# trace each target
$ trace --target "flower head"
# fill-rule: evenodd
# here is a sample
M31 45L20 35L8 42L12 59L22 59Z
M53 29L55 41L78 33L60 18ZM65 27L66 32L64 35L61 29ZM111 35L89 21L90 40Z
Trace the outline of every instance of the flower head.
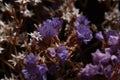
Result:
M83 43L87 43L86 44L90 41L91 41L92 37L93 39L92 32L88 27L79 27L76 31L78 38L79 38L85 42Z
M98 74L99 74L99 66L90 64L87 64L85 68L82 68L82 69L79 74L80 77L85 78L89 78L94 76Z
M44 37L46 38L50 38L56 36L58 34L57 29L57 28L61 27L62 23L61 19L60 21L59 18L52 18L52 20L48 19L44 22L43 23L42 25L39 29L40 34Z
M61 46L63 45L59 46L56 50L56 54L59 60L64 62L65 61L67 60L68 56L68 51L65 46Z
M108 63L109 59L110 61L111 55L108 53L103 54L105 53L103 53L99 50L96 51L96 52L92 54L93 60L93 62L98 64L101 63Z
M75 28L76 26L76 31L78 38L82 39L84 42L85 43L87 44L93 37L92 35L92 31L90 30L88 26L90 22L90 21L87 20L85 16L80 16L80 18L79 16L75 22L74 23Z
M110 36L108 40L108 44L111 45L117 45L119 41L119 37L117 36Z
M48 70L47 66L45 65L47 64L40 64L42 65L37 65L38 71L38 73L40 76L46 74L46 73Z
M56 48L48 48L48 52L49 51L51 56L53 57L57 57L59 60L63 62L67 60L68 56L68 52L69 52L65 46L61 45L59 46L55 49Z
M74 26L77 28L81 26L89 26L87 25L91 22L87 20L85 16L79 16L75 22L74 21Z
M32 53L29 54L29 56L28 54L24 60L24 63L29 66L36 65L36 64L38 60L38 58Z
M54 28L61 27L62 25L62 21L58 18L52 18L51 24L52 24Z
M26 67L22 69L22 73L23 73L26 80L47 80L46 75L47 70L48 71L46 64L43 64L37 65L38 58L36 56L35 57L33 53L31 53L28 55L27 56L24 60Z
M45 24L47 25L43 25L42 28L41 26L39 30L41 35L46 38L50 38L55 36L59 33L55 30L57 29L52 28L54 27L49 25L49 24Z
M22 68L22 73L23 73L26 80L47 80L46 75L46 73L48 70L45 64L40 64L42 65L37 65L33 67L30 69L27 67L23 69Z

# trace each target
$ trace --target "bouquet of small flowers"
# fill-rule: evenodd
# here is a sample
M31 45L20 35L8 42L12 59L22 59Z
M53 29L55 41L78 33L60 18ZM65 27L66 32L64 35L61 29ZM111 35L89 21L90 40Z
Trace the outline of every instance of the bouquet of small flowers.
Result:
M0 0L0 80L120 80L120 14L119 7L120 1L118 0L78 0ZM96 10L93 9L96 8Z

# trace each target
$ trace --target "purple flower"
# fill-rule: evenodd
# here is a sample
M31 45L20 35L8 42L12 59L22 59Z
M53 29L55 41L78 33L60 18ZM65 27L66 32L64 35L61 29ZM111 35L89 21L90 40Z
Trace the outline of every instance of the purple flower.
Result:
M47 80L46 75L46 73L48 70L45 64L40 64L42 65L37 65L31 68L25 67L27 68L22 69L22 73L23 73L26 80Z
M62 25L62 21L58 18L52 18L52 21L51 19L47 19L47 20L43 22L43 25L53 26L51 27L55 28L63 26Z
M99 40L101 41L104 40L104 36L103 38L102 32L98 32L98 34L97 32L95 37Z
M31 66L36 65L36 64L38 60L39 59L35 56L33 55L35 54L31 53L29 55L28 54L24 60L24 62L27 66Z
M91 22L87 20L85 16L79 16L75 22L74 21L74 26L77 28L81 26L89 26L87 25Z
M84 42L85 43L87 44L90 40L91 42L92 37L93 39L92 32L88 27L79 27L76 31L78 38L82 39Z
M96 52L92 54L93 60L93 62L97 64L102 63L108 63L111 57L110 53L105 53L105 54L101 52L99 51L101 50L97 50Z
M36 56L35 57L33 53L31 53L28 55L27 56L24 60L26 67L22 69L22 73L23 73L26 80L47 80L46 75L46 73L48 70L45 64L43 64L37 65L38 58Z
M67 60L68 56L68 52L69 52L65 46L61 45L60 46L55 49L56 48L48 48L48 52L49 51L51 56L53 57L57 57L60 61L65 62Z
M51 22L54 28L61 27L62 25L62 21L58 18L52 18L52 21Z
M83 67L82 69L79 73L78 75L83 78L89 78L94 76L98 74L99 74L99 66L90 64L87 64L84 69Z
M76 31L78 38L82 39L84 42L85 43L87 44L93 37L92 35L92 31L90 30L88 26L90 22L90 21L87 20L85 16L79 16L75 22L74 23L75 28L76 26Z
M108 40L108 45L117 45L119 41L119 37L117 36L110 36Z
M58 34L57 29L58 27L59 29L62 25L62 21L60 20L58 19L60 18L52 18L52 20L48 19L47 20L43 22L42 26L39 27L39 31L42 36L46 38L50 38L56 36Z
M40 34L44 37L48 39L49 38L56 36L58 33L56 29L54 28L52 27L54 26L51 26L48 24L44 25L43 26L39 28Z
M62 46L59 46L56 50L56 56L57 56L59 60L63 62L67 60L68 56L68 52L70 52L65 48L67 47L60 45Z
M45 65L47 64L39 64L41 65L37 65L38 70L37 74L38 72L39 76L41 76L45 75L48 70L47 66Z

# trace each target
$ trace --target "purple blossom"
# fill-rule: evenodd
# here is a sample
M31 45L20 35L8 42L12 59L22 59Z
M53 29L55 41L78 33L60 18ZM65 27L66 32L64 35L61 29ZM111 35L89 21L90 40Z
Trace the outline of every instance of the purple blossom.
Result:
M78 38L82 39L84 42L85 43L87 44L90 40L91 42L92 37L93 39L92 32L88 27L79 27L76 31Z
M67 60L68 56L68 52L69 52L65 46L61 45L59 46L55 49L56 48L48 48L48 52L49 51L51 56L53 57L57 57L59 60L63 62Z
M87 25L91 22L89 20L88 22L88 18L87 20L85 16L79 16L75 22L74 21L74 26L77 28L81 26L89 26Z
M62 26L62 21L58 18L52 18L52 22L51 22L54 28L57 28Z
M110 35L112 36L109 36L108 43L109 46L110 44L111 53L116 53L119 48L119 41L120 39L118 34L118 36L114 35Z
M110 53L104 53L106 54L103 53L99 50L96 51L96 52L92 54L93 60L93 62L98 64L101 63L108 63L111 57Z
M95 36L98 40L103 41L104 39L103 34L102 36L102 32L100 32L96 33L96 36Z
M87 44L93 37L92 35L92 31L90 30L88 26L90 22L90 21L87 20L85 16L79 16L75 22L74 23L75 28L76 26L76 31L78 38L82 39L84 42L85 43Z
M90 64L88 64L84 67L86 68L82 68L79 74L81 78L88 80L92 80L95 76L100 75L105 77L103 78L110 79L112 76L113 78L114 73L113 69L120 61L119 54L118 56L114 55L111 55L110 52L110 48L106 48L105 51L105 53L102 53L99 49L94 53L92 54L93 60L94 65Z
M32 53L29 54L29 56L28 54L24 60L24 63L29 66L36 65L36 64L38 60L38 58Z
M44 25L43 26L39 28L40 34L44 37L48 39L49 38L56 36L58 33L56 29L54 28L52 27L54 26L51 26L48 24Z
M53 19L48 19L42 23L44 24L43 25L53 26L51 27L55 28L63 26L62 25L62 21L58 18L51 18Z
M59 60L63 62L67 60L68 56L68 52L69 52L66 48L66 47L62 45L60 46L56 49L56 56L57 56Z
M62 25L62 21L60 20L58 19L60 18L52 18L52 20L48 19L47 20L43 22L42 26L39 27L39 31L42 36L46 38L50 38L56 36L58 34L57 29L58 27L59 29Z
M84 67L86 68L82 68L82 69L79 73L78 75L83 78L89 78L94 76L98 74L99 74L99 69L100 69L98 65L88 64Z
M108 40L108 45L117 45L119 41L119 37L117 36L110 36Z
M46 75L46 73L48 70L45 64L43 64L37 65L38 58L36 56L35 57L33 53L31 53L28 55L27 56L24 60L26 67L22 69L22 73L23 73L26 80L47 80Z
M104 66L101 64L97 64L99 65L95 64L96 65L91 64L88 64L84 67L86 68L82 68L78 75L82 78L85 79L90 80L88 79L92 80L90 79L93 78L97 75L103 75L106 79L107 77L107 79L112 77L114 73L112 69L113 69L113 66L111 65Z
M38 72L39 76L41 76L45 75L48 70L47 66L45 65L47 64L39 64L41 65L37 65L38 70L37 74Z

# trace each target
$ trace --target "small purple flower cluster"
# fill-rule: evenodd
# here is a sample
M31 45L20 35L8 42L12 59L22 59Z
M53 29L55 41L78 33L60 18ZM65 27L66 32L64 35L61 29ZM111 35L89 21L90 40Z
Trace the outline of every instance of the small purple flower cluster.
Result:
M106 33L106 36L108 36L107 43L108 41L108 48L105 48L105 53L103 53L98 49L96 52L92 53L92 57L93 63L88 64L84 67L86 68L81 69L80 73L79 74L80 77L87 80L90 78L91 79L96 76L99 75L103 76L106 78L104 79L109 79L113 77L115 74L114 70L115 66L118 66L116 65L120 64L120 51L119 53L120 48L119 43L120 45L120 38L119 34L120 35L119 33L115 35ZM119 72L118 74L120 74Z
M47 80L46 75L46 73L48 70L45 64L43 64L37 65L38 59L33 53L30 53L29 56L28 54L24 60L25 66L26 64L25 68L22 69L22 73L23 73L26 80Z
M93 10L89 10L92 6L90 0L50 0L0 0L0 63L1 61L0 68L0 75L6 75L2 77L0 76L0 80L120 80L120 16L120 12L118 8L119 4L119 0L94 0L96 4L99 3L98 7L101 9L105 8L105 10L100 10L100 14L104 19L96 18L98 14ZM106 11L105 15L103 15L102 11ZM83 8L80 12L78 8ZM15 75L8 75L12 73ZM89 15L89 12L93 15ZM1 78L5 77L5 79L1 79ZM111 5L111 1L113 2Z
M83 43L87 43L86 44L90 41L91 41L92 37L93 39L92 32L89 27L89 23L90 23L86 18L85 16L79 16L75 22L74 23L75 28L76 26L76 31L78 38L79 38L85 42Z
M43 22L42 26L39 27L39 31L40 33L43 37L49 39L47 38L51 38L57 35L58 35L58 33L57 29L61 27L62 25L62 21L58 18L52 18L52 20L48 19L47 20Z
M65 62L67 60L69 51L67 50L65 46L61 45L55 49L53 48L49 48L50 54L53 58L54 57L56 56L61 62Z

